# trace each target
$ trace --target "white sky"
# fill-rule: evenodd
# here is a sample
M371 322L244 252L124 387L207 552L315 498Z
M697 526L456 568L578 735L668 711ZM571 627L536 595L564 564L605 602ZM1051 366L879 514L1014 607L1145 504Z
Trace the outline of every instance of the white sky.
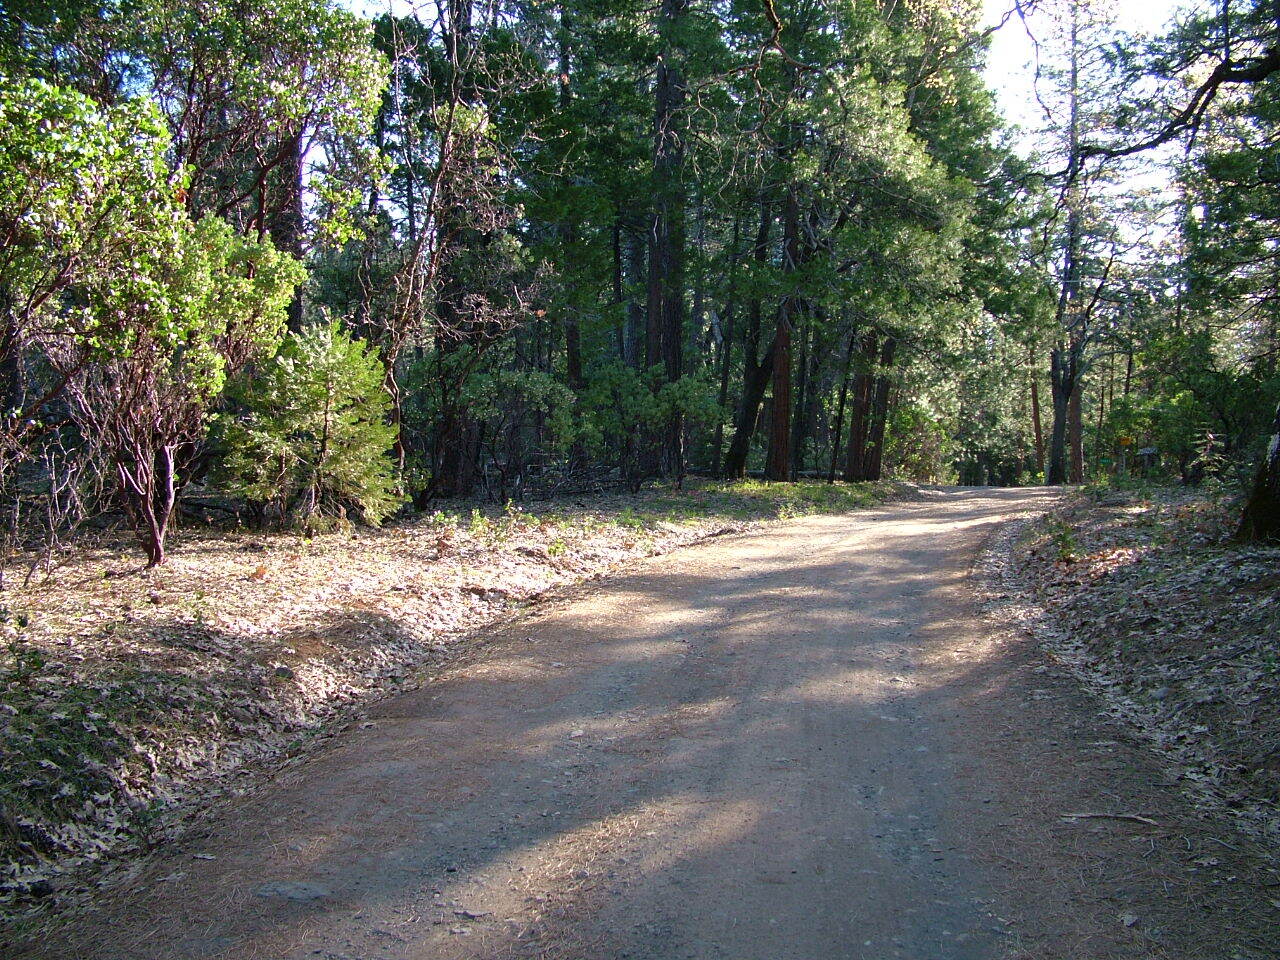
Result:
M1016 14L993 36L986 73L987 82L996 91L998 102L1007 119L1025 129L1035 128L1039 124L1041 113L1035 98L1034 81L1035 48L1022 21ZM1102 0L1115 11L1116 23L1121 30L1134 33L1153 33L1161 31L1176 11L1189 5L1178 0ZM1014 0L984 0L985 22L994 26L1014 5ZM1043 16L1038 17L1034 12L1026 18L1030 29L1042 40L1044 31Z

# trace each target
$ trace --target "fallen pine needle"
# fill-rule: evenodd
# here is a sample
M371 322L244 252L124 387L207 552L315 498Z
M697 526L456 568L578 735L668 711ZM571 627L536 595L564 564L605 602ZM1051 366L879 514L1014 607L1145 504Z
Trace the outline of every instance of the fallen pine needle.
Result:
M1159 826L1158 822L1142 815L1123 813L1116 814L1110 813L1095 813L1086 812L1082 813L1069 813L1061 815L1061 819L1067 820L1084 819L1111 819L1137 822L1153 826Z

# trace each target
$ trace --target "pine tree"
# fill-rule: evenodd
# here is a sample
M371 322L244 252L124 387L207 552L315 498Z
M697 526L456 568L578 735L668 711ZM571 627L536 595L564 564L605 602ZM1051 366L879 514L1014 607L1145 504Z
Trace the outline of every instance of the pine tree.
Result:
M377 525L402 502L389 452L396 439L396 427L387 421L392 401L384 387L384 369L374 352L334 322L291 334L280 351L258 378L241 385L237 395L244 411L225 425L223 454L218 472L227 489L311 532L347 519L353 510L365 522Z

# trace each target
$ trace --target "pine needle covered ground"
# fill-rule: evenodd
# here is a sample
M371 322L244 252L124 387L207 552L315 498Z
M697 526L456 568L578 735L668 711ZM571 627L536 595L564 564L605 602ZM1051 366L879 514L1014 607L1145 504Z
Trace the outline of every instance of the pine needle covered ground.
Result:
M1240 827L1272 844L1280 844L1280 548L1237 545L1229 540L1239 515L1231 502L1180 488L1139 492L1100 491L1071 498L1060 509L1028 527L1013 552L1015 572L1004 586L1012 593L1026 591L1042 608L1037 631L1057 657L1083 675L1103 696L1108 712L1135 724L1168 758L1173 772L1196 801L1232 811Z
M303 538L290 533L179 531L166 565L144 573L134 544L120 535L78 544L65 562L21 585L21 562L10 565L9 589L0 598L0 886L12 906L54 896L87 863L134 844L152 842L179 828L185 811L222 793L243 791L249 775L350 719L356 707L409 681L415 669L447 656L451 644L550 589L597 576L627 561L768 521L811 513L847 511L911 493L901 484L730 484L690 481L682 492L665 486L638 494L553 501L525 507L454 507L387 526Z

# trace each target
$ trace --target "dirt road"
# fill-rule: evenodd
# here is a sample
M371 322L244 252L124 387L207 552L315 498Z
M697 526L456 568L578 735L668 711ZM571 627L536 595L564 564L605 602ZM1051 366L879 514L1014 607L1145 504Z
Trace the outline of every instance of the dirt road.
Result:
M1046 491L954 490L850 516L808 519L679 551L523 616L431 683L379 705L369 721L220 817L206 834L159 858L57 937L28 945L33 956L87 958L343 958L407 960L520 957L765 960L1171 957L1196 956L1198 931L1230 923L1221 899L1194 875L1180 841L1136 821L1062 819L1064 810L1139 810L1164 824L1184 814L1143 751L1124 741L1069 678L1049 672L1033 646L1011 640L976 614L968 576L977 550L999 521L1046 505Z

